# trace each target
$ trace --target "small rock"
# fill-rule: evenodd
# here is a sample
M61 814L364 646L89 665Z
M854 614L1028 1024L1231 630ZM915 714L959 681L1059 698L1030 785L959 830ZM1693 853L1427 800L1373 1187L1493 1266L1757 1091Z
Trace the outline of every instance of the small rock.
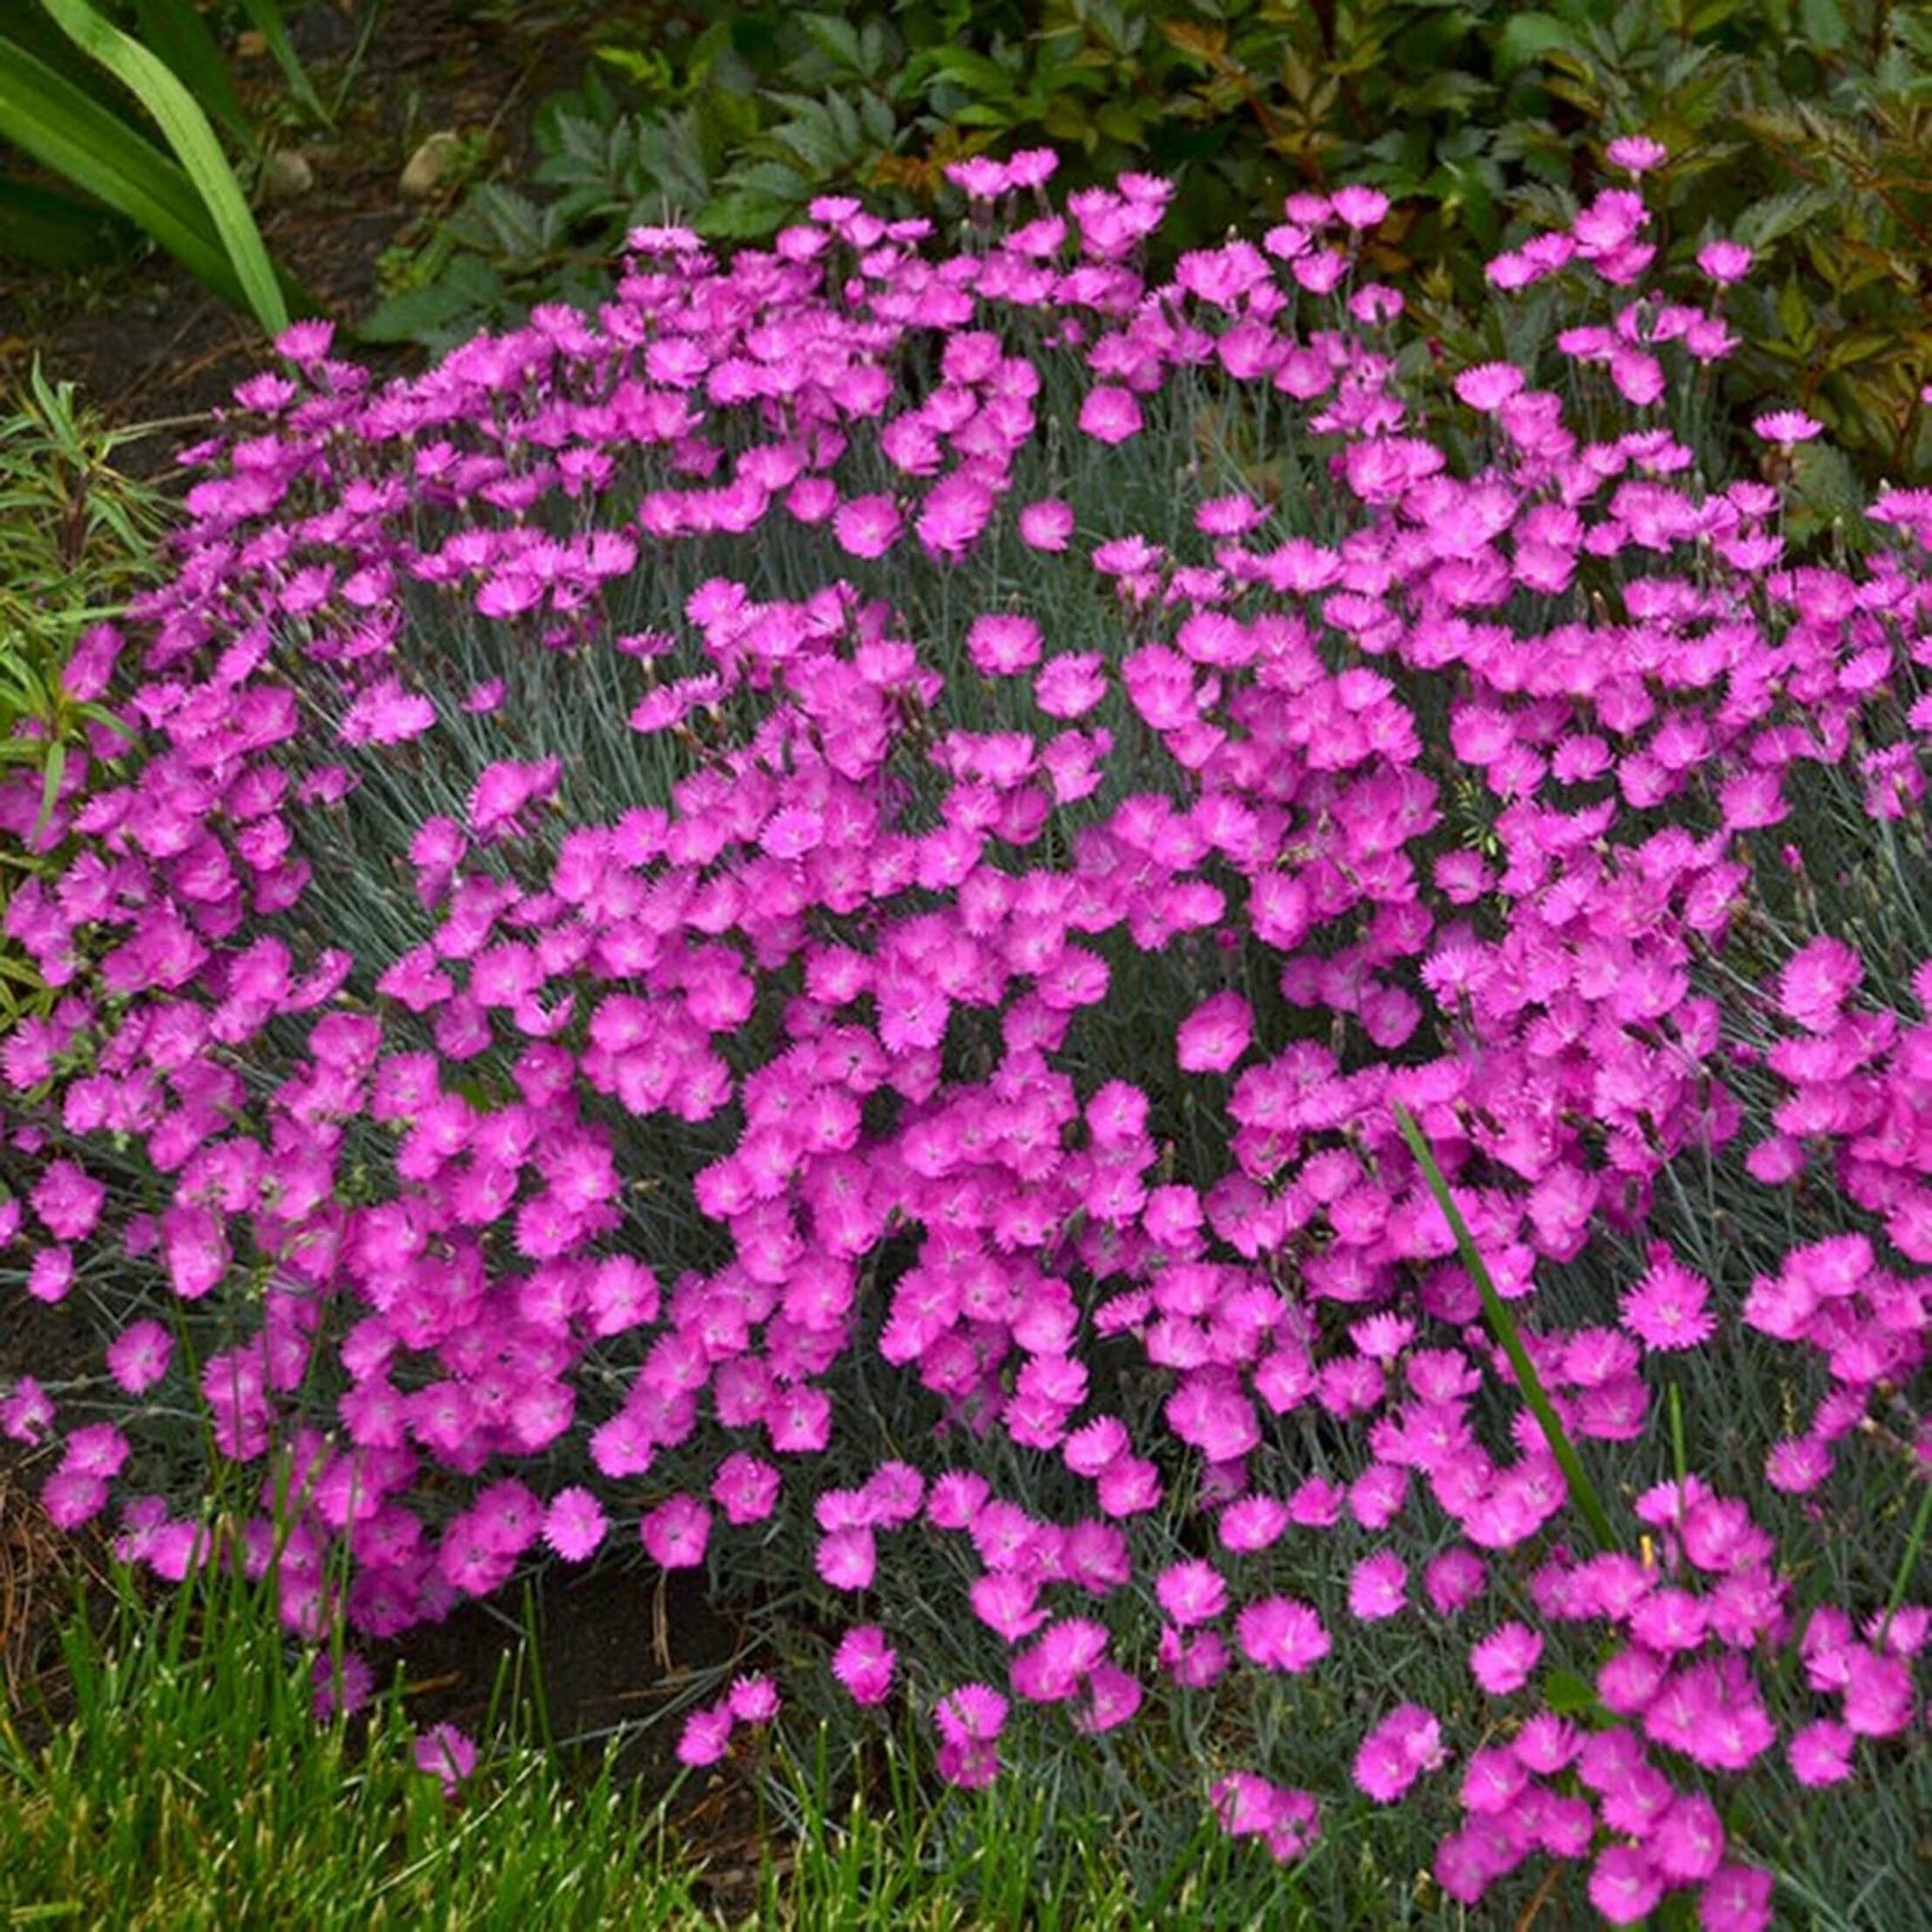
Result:
M298 151L278 149L269 155L265 163L263 186L265 193L272 199L284 200L298 198L310 191L314 183L314 169L308 160Z
M430 135L411 155L400 177L399 190L406 198L428 199L452 169L460 151L460 137L453 131L443 130Z

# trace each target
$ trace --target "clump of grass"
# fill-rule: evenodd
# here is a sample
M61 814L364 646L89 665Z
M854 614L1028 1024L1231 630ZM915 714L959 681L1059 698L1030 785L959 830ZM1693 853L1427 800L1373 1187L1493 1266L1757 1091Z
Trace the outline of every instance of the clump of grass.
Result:
M42 825L66 778L70 747L105 732L109 744L126 735L100 706L74 698L62 680L75 644L89 628L121 614L132 594L155 576L155 547L169 519L163 493L124 473L116 464L119 451L147 430L110 427L96 411L79 402L72 382L50 383L36 358L24 389L0 399L0 768L24 766L43 775ZM30 963L11 942L0 938L0 1037L24 1012L44 1011L45 990ZM20 879L45 862L46 854L0 845L0 920Z
M17 1714L0 1723L0 1907L12 1924L60 1922L135 1927L507 1927L712 1923L698 1896L699 1870L667 1863L661 1831L604 1766L576 1790L553 1759L524 1740L502 1743L452 1797L416 1764L415 1732L401 1680L358 1716L316 1722L309 1659L286 1645L259 1586L229 1572L162 1605L142 1601L124 1569L106 1606L80 1601L61 1637L70 1712L41 1746L24 1743Z
M587 1777L511 1720L452 1797L418 1765L411 1690L402 1676L359 1715L316 1720L314 1684L333 1653L288 1644L263 1585L217 1564L197 1587L159 1600L117 1566L105 1597L77 1583L74 1609L61 1631L61 1721L15 1700L0 1725L0 1910L8 1924L112 1924L131 1928L723 1926L970 1929L1142 1927L1154 1912L1180 1926L1308 1927L1323 1922L1295 1900L1288 1876L1258 1866L1206 1821L1148 1890L1121 1845L1144 1820L1074 1814L1067 1791L1004 1782L953 1807L935 1808L921 1793L910 1738L837 1764L829 1726L777 1748L763 1765L756 1842L717 1843L671 1811L677 1790L654 1805L616 1771L623 1741L615 1737Z

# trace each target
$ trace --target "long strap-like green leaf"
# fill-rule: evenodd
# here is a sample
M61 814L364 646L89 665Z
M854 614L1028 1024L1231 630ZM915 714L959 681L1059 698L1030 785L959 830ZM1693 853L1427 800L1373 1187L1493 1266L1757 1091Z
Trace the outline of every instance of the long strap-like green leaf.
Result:
M128 87L152 116L197 190L253 313L266 331L278 335L288 326L288 313L268 254L236 180L205 114L162 59L93 11L86 0L41 0L41 6L74 42Z
M8 140L45 167L135 222L202 280L237 302L244 299L240 283L187 176L169 157L45 64L6 38L0 38L0 121Z
M229 66L205 21L189 0L134 0L135 26L142 44L162 59L202 107L252 154L258 145L252 121L236 90Z
M1393 1106L1397 1123L1453 1233L1460 1259L1474 1280L1487 1323L1508 1357L1522 1395L1564 1477L1570 1495L1601 1549L1609 1551L1618 1547L1614 1529L1570 1437L1554 1411L1536 1370L1522 1344L1514 1318L1496 1288L1425 1135L1411 1114L1399 1101Z

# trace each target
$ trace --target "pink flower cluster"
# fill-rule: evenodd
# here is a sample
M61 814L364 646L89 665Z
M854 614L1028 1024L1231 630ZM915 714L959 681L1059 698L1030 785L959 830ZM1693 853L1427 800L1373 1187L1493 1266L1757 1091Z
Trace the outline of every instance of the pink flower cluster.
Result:
M1643 198L1619 189L1491 265L1499 291L1570 276L1604 310L1555 342L1565 387L1638 426L1592 438L1531 365L1486 362L1415 395L1382 340L1401 300L1358 277L1379 194L1296 195L1265 239L1190 253L1157 289L1133 265L1170 190L1137 176L1023 222L1002 198L1043 186L1050 156L960 169L976 216L963 253L842 199L726 263L681 229L638 231L631 267L595 318L554 307L381 390L305 324L202 448L170 582L84 648L111 665L137 753L76 759L4 928L60 997L0 1045L12 1117L0 1269L49 1306L99 1280L127 1314L105 1356L117 1420L66 1425L44 1496L67 1525L121 1502L124 1552L176 1577L200 1561L194 1499L138 1492L171 1410L204 1409L219 1455L261 1474L250 1561L277 1572L289 1627L390 1635L498 1588L541 1551L583 1563L621 1532L667 1570L771 1553L847 1623L831 1669L856 1708L921 1699L945 1779L977 1786L1038 1735L1096 1735L1229 1684L1287 1710L1378 1642L1466 1650L1455 1708L1401 1701L1352 1742L1353 1789L1377 1804L1460 1805L1435 1878L1466 1903L1535 1856L1589 1861L1590 1899L1615 1923L1694 1887L1707 1926L1767 1923L1769 1839L1735 1846L1710 1793L1783 1756L1803 1787L1854 1776L1852 1742L1922 1750L1922 1604L1791 1604L1803 1556L1704 1475L1638 1490L1635 1554L1574 1550L1582 1523L1393 1109L1425 1132L1566 1435L1604 1462L1641 1456L1673 1364L1748 1346L1828 1382L1803 1433L1763 1445L1764 1504L1803 1528L1849 1445L1923 1480L1932 1053L1838 936L1777 932L1751 911L1776 828L1854 753L1873 826L1919 806L1925 706L1891 702L1932 659L1932 575L1904 552L1855 569L1787 563L1773 488L1703 488L1670 420L1672 389L1735 346L1719 312L1648 297ZM1745 1287L1673 1205L1687 1172L1738 1152L1760 1191L1831 1167L1843 1210ZM1197 398L1286 418L1323 478L1313 505L1203 467ZM1236 1763L1212 1787L1225 1828L1297 1859L1320 1834L1316 1797ZM922 1561L987 1666L944 1673L891 1625ZM778 1697L754 1679L687 1722L683 1761L714 1763ZM37 1444L61 1420L49 1389L23 1379L0 1404L0 1428ZM1590 1670L1587 1720L1538 1702L1546 1651ZM1132 473L1157 477L1171 528L1114 521ZM1594 1266L1590 1307L1559 1320L1538 1276ZM0 830L28 837L38 787L5 781ZM1720 294L1749 259L1707 246L1701 269ZM1811 433L1784 411L1758 426L1781 445Z

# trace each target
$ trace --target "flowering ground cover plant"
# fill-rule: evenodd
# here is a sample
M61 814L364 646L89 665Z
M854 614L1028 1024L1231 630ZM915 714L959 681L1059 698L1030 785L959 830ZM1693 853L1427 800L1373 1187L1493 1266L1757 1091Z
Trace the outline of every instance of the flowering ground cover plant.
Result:
M137 732L70 761L52 819L24 783L0 797L8 831L42 860L6 921L62 1001L0 1046L9 1108L0 1273L106 1318L102 1376L7 1391L7 1432L60 1445L45 1501L67 1524L113 1513L127 1555L179 1579L205 1546L200 1498L223 1471L260 1485L247 1543L294 1634L390 1636L501 1586L528 1561L616 1556L761 1579L786 1665L694 1715L681 1754L709 1763L791 1698L858 1728L914 1713L943 1782L1082 1778L1130 1839L1212 1816L1326 1924L1378 1874L1377 1923L1584 1896L1604 1920L1767 1925L1776 1900L1824 1923L1900 1923L1927 1804L1925 1287L1932 1245L1932 942L1922 916L1932 491L1894 491L1873 511L1893 544L1859 563L1785 555L1777 489L1701 466L1739 247L1713 241L1703 307L1651 300L1641 177L1660 150L1625 141L1618 189L1491 264L1508 360L1439 367L1356 260L1386 204L1369 190L1293 197L1266 236L1187 255L1159 288L1135 267L1168 190L1137 176L1052 204L1045 155L960 167L974 215L955 238L828 198L766 250L720 259L682 230L647 230L597 319L558 307L382 391L305 323L202 448L169 583L87 641L68 676ZM1784 411L1757 428L1785 456L1817 426Z

